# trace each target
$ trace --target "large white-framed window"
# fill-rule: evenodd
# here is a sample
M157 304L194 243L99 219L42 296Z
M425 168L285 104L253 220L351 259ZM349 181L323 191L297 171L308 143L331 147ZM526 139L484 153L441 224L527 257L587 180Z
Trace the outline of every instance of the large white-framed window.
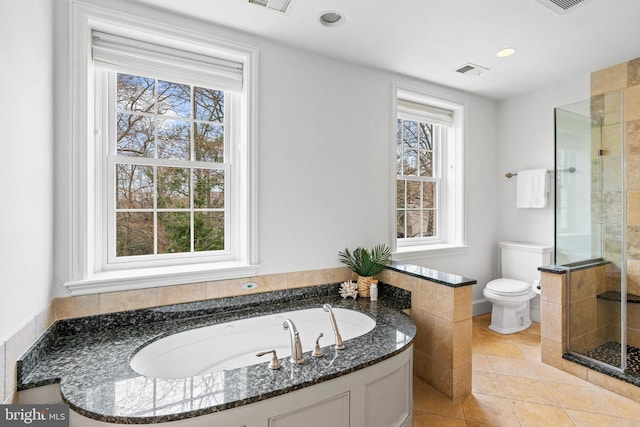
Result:
M394 259L429 254L451 253L460 250L465 245L464 216L463 134L464 126L464 104L444 99L410 87L395 85L394 163L393 190L395 198L393 225L394 241Z
M159 12L149 9L145 19L71 0L71 112L71 169L72 205L70 223L70 279L64 285L74 294L92 293L250 276L257 272L256 212L255 96L257 52L255 48L213 38L205 32L168 25Z

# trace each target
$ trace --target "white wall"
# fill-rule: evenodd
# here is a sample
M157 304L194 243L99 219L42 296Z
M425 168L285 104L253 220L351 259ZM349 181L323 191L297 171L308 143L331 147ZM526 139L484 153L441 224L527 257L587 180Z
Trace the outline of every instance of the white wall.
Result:
M554 204L553 179L550 180L550 190L547 207L540 209L516 209L516 177L509 179L503 175L508 172L516 172L523 169L540 168L554 169L554 108L586 99L590 96L589 74L567 82L551 86L499 102L497 112L497 135L498 139L497 166L497 215L500 226L497 233L498 241L518 241L549 245L554 245ZM539 320L539 296L531 302L533 320ZM496 272L499 272L499 249L496 243L492 249L496 255Z
M590 96L589 74L573 80L498 102L498 154L497 158L498 200L498 212L500 227L498 234L499 240L512 240L544 244L553 244L554 230L553 191L549 195L549 202L544 209L519 209L515 208L516 178L506 179L504 173L531 168L554 168L554 108L560 106L586 99Z
M533 167L553 167L553 108L589 97L588 76L563 84L502 101L498 105L493 101L378 70L360 67L304 52L231 30L207 26L212 34L257 46L260 50L259 192L260 260L262 274L339 266L336 254L342 248L388 241L390 206L390 141L392 81L404 83L467 104L465 168L468 250L465 254L412 260L416 264L477 279L479 283L474 290L474 299L481 299L481 288L498 274L497 240L518 240L553 244L553 209L515 210L515 181L504 178L504 172ZM65 279L67 260L58 258L54 284L52 268L53 200L68 201L64 185L52 191L52 92L51 0L3 0L0 4L0 23L5 67L0 68L2 91L0 114L5 124L5 164L0 172L4 186L0 226L2 287L0 291L0 340L28 320L50 300L51 294L66 295L61 283ZM15 160L20 158L29 160L28 174ZM10 189L7 184L20 176L20 189ZM190 27L198 25L178 17L174 21ZM55 228L64 231L65 219L57 219ZM64 52L56 52L56 58L64 58Z
M2 65L0 69L0 120L2 124L2 165L0 173L2 209L0 210L0 342L33 317L51 298L52 267L53 193L52 157L53 149L52 116L52 0L1 0L0 5L0 39L2 43Z
M484 282L492 275L495 263L490 249L495 245L495 180L490 171L495 171L496 133L496 105L494 101L375 69L366 68L308 53L230 29L197 22L175 15L154 14L158 20L168 19L172 25L208 32L214 36L255 46L259 48L259 119L258 142L259 251L260 275L340 266L336 253L343 248L389 241L391 192L393 144L391 137L394 120L391 114L393 102L392 83L399 82L465 104L467 117L466 132L468 236L469 252L460 256L415 260L422 265L470 277ZM60 258L54 287L57 295L65 295L62 285L68 264ZM89 0L115 7L124 4L125 10L131 10L134 5L115 1ZM62 216L55 228L63 231L68 225ZM64 253L64 243L58 252Z

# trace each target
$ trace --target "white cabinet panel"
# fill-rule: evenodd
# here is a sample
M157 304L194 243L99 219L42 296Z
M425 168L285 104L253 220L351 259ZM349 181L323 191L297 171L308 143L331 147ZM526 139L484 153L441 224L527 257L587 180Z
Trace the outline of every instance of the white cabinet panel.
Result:
M269 427L298 427L302 426L309 427L324 427L328 426L335 427L349 427L349 413L350 399L349 391L334 397L294 411L275 417L269 418Z

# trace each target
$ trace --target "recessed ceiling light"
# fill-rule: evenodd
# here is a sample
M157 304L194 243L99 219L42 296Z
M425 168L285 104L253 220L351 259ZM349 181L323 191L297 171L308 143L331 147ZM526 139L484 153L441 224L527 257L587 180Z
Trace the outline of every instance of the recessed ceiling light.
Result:
M511 56L516 53L516 50L518 49L511 47L500 50L500 51L497 52L497 57L504 58Z
M339 12L335 11L326 11L321 14L319 19L321 23L326 26L334 26L344 22L344 18Z

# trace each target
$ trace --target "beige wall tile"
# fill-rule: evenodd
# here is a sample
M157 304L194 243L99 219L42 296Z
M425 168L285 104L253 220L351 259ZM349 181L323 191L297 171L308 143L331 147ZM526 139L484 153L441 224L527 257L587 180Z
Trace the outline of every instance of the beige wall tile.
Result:
M432 371L430 375L432 376L431 381L429 384L441 393L453 400L454 392L454 387L453 368L448 366L444 366L438 365L438 362L434 360L434 364L431 368Z
M600 128L604 123L604 111L605 105L604 98L604 94L600 94L598 95L592 95L590 99L590 109L592 124L592 129L596 130L596 133L591 135L600 138ZM599 139L592 139L593 143ZM596 150L591 153L596 154L597 150ZM594 148L594 144L592 144L592 149Z
M634 121L640 119L640 85L626 88L624 92L624 113L625 121Z
M434 317L433 315L422 310L415 308L411 310L411 317L416 324L416 336L414 344L415 349L425 354L430 354L433 341Z
M462 367L471 364L472 360L472 319L468 319L462 321L453 323L453 334L452 341L453 339L452 347L453 357L452 365L454 369Z
M207 299L207 283L197 283L193 284L161 287L157 288L157 301L158 305L167 305L198 301Z
M100 314L100 295L98 294L69 297L55 299L53 303L56 320L95 315Z
M147 289L135 290L100 294L100 314L109 313L139 309L151 307L158 305L157 292L157 288L149 288Z
M602 127L602 135L601 137L602 141L601 146L606 155L613 155L618 156L622 154L623 146L622 142L624 137L623 130L623 125L618 121L619 123L609 124ZM592 145L597 145L592 141Z
M640 225L640 190L632 190L627 192L627 224L634 225Z
M430 357L438 364L447 367L453 367L453 331L453 323L434 315L433 322L432 341L430 347Z
M566 346L561 343L541 337L541 361L546 364L562 370L562 355L566 350Z
M242 279L233 279L209 282L207 284L207 299L220 298L253 293L259 291L256 289L251 291L243 290L242 287L243 283L254 282L255 284L254 278L246 278Z
M628 155L626 158L626 190L640 190L640 155ZM638 131L640 135L640 128Z
M421 289L420 295L425 297L419 301L420 306L426 311L431 313L443 319L452 320L454 311L453 308L454 301L453 294L453 288L428 281L423 281L424 289Z
M42 335L53 323L55 321L54 302L52 301L35 315L35 336L38 337Z
M621 187L623 175L622 166L622 157L618 155L619 156L613 156L603 157L602 161L604 173L603 176L603 187L605 191L618 191Z
M428 384L432 385L432 380L431 376L434 364L433 361L429 355L421 351L414 349L414 374L419 378L424 381Z
M636 58L627 62L627 86L633 86L640 85L640 58Z
M628 117L625 121L626 133L625 137L626 153L630 155L640 155L640 120L629 120Z
M384 282L389 283L404 290L413 291L415 283L419 282L420 280L412 276L394 271L390 270L384 270L379 276L379 280Z
M633 259L640 259L640 225L627 225L627 257Z
M569 323L570 339L574 339L579 336L585 335L596 329L596 323L594 315L596 311L596 300L595 296L590 298L587 298L571 303L569 310Z
M541 337L543 337L560 343L566 340L564 324L566 320L563 319L566 317L565 311L560 304L555 304L545 301L541 301Z
M316 284L340 283L346 280L357 279L357 276L346 267L337 267L339 268L325 269L321 270L321 282Z
M631 346L638 347L640 347L640 329L637 329L628 327L627 330L627 344Z
M623 102L622 91L618 90L606 93L604 97L604 125L606 126L616 124L620 124L622 121ZM621 139L619 135L617 139L617 144L620 145ZM621 128L618 128L618 135L621 131Z
M463 286L465 287L453 288L453 295L454 300L453 305L453 312L452 321L457 322L470 319L473 317L473 286Z
M542 272L541 277L541 301L546 301L558 304L562 303L566 297L564 284L566 279L566 274L555 274L546 272Z
M590 269L579 270L571 273L569 283L569 301L574 302L585 298L596 296L597 283L604 279L603 270L596 268L588 268Z
M613 320L611 306L612 303L609 301L598 299L596 301L596 327L599 329L603 328L611 324Z
M470 363L457 367L452 370L452 376L453 388L452 393L450 397L452 399L459 399L463 398L467 396L471 393L472 385L472 366L471 361Z
M627 327L640 330L640 304L627 304Z
M322 270L310 270L308 271L303 271L297 272L287 273L287 283L292 287L302 287L318 285L323 283L323 275ZM338 282L341 283L348 279L346 279Z
M627 262L627 286L628 292L636 295L640 295L640 260L628 259Z
M591 95L593 96L620 89L627 87L627 63L623 63L594 72L591 75Z
M5 398L16 392L16 363L19 357L32 345L36 338L35 331L35 320L34 318L9 337L5 343L5 370L4 390Z
M622 191L607 191L601 193L601 204L599 200L592 204L592 209L601 208L602 222L606 224L622 224ZM597 200L598 195L592 194L592 196L596 196L592 200ZM594 210L594 214L598 214Z

